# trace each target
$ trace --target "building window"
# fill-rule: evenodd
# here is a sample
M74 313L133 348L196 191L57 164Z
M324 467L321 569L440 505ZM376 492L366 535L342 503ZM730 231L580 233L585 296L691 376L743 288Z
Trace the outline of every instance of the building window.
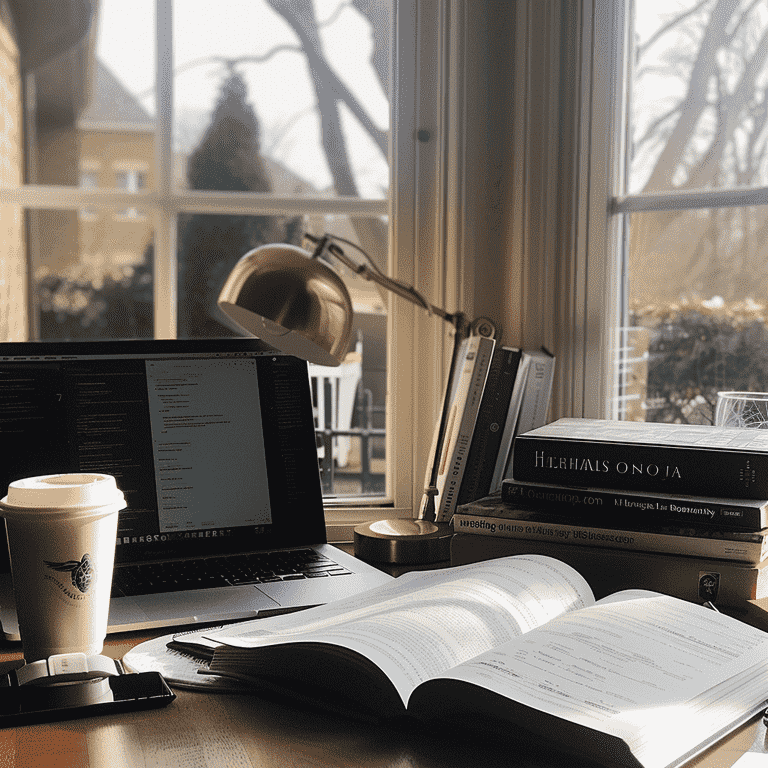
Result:
M382 269L389 269L390 100L395 1L351 4L328 0L311 4L310 18L299 18L293 11L304 4L255 2L247 6L227 0L203 11L169 0L140 0L127 23L121 2L102 0L96 18L96 45L87 37L56 65L70 67L74 93L56 93L56 74L36 69L37 121L30 136L37 164L33 184L3 190L4 198L22 204L30 218L31 301L26 309L30 338L188 337L230 334L210 316L220 284L238 257L259 244L280 241L299 243L303 231L337 234L358 243ZM334 442L335 497L367 497L392 504L395 495L386 470L387 314L390 298L354 275L346 275L356 309L355 337L348 368L358 371L350 393L345 371L342 404L334 410L333 425L342 430L372 427L373 438L348 437ZM112 185L79 164L86 155L114 173ZM361 477L360 452L372 458L368 477ZM318 383L333 374L316 370ZM82 67L82 55L91 55L90 67Z
M768 315L768 190L768 9L763 2L726 3L680 0L672 4L626 2L624 38L627 87L616 92L629 94L615 134L619 147L613 222L624 268L622 321L618 331L626 351L616 375L615 415L637 420L710 423L718 389L768 390L768 347L765 328Z
M81 189L88 190L93 190L98 188L98 172L81 170L80 175L80 181L79 185ZM79 215L81 220L92 221L97 217L97 212L95 208L89 207L79 209Z
M138 170L127 170L125 171L117 171L115 174L115 188L121 190L128 192L137 193L146 188L146 173ZM119 210L116 216L130 218L137 218L142 215L136 207Z

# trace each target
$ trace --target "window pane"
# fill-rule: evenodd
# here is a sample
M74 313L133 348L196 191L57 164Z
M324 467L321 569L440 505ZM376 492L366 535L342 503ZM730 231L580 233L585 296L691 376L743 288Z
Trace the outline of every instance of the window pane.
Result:
M87 219L73 211L34 210L29 214L40 235L32 266L33 288L33 311L40 339L78 339L151 338L153 334L153 294L151 252L152 231L147 223L123 217L120 212L107 209L94 209Z
M768 245L756 232L768 219L767 208L733 208L716 210L634 214L631 219L632 243L630 258L631 331L628 338L635 364L626 389L628 418L670 422L710 422L718 390L765 390L768 386L768 336L765 325L768 315ZM647 249L643 233L667 229L668 249Z
M629 192L766 185L768 158L765 153L768 75L765 64L765 49L768 32L768 7L765 2L703 3L698 0L676 0L672 3L634 2L635 59L631 109L633 150L630 167Z
M35 70L36 118L31 182L91 190L138 192L154 184L154 34L154 0L137 0L129 15L113 0L100 3L96 21L96 46L93 50L88 37L55 60ZM133 207L109 209L91 205L75 210L29 210L29 251L31 280L30 338L50 339L152 337L153 331L152 265L150 260L151 218L147 212Z
M153 162L155 57L154 44L154 0L135 0L128 15L123 4L114 0L99 2L95 19L96 39L95 51L89 35L58 57L35 70L36 121L35 134L37 163L31 180L36 183L69 186L88 186L94 181L97 188L115 188L117 175L133 171L151 174ZM73 36L77 30L62 27L61 37Z
M627 351L619 411L625 418L672 422L710 422L718 389L768 390L765 326L768 292L768 251L765 234L768 210L763 207L731 207L719 209L662 211L627 215L627 326L620 344ZM636 59L631 86L631 157L627 158L631 192L702 188L729 188L766 185L768 165L768 69L764 52L768 46L768 7L763 3L702 3L686 0L673 4L634 3Z
M341 0L287 0L224 0L217 4L174 2L173 189L162 205L181 210L175 194L183 190L253 192L285 197L309 196L311 214L201 215L191 211L178 214L177 253L163 255L179 261L170 270L157 273L161 296L165 276L178 267L178 330L173 327L174 312L160 307L159 333L192 337L232 334L216 320L215 301L221 284L238 257L260 243L301 242L302 232L331 232L362 245L384 270L389 244L386 220L325 215L323 202L342 196L386 199L389 185L388 157L391 0L349 4ZM156 167L155 0L136 0L129 15L119 0L102 0L94 17L96 46L88 35L60 61L35 70L36 116L30 182L71 188L66 210L30 210L28 247L31 303L14 312L28 324L30 338L99 338L153 335L153 285L155 198L134 206L132 200L108 200L109 209L93 194L165 190ZM346 274L358 315L353 355L360 357L352 408L343 419L334 415L333 470L362 465L359 456L380 455L378 435L359 433L360 425L383 431L384 386L381 380L386 318L376 289ZM370 470L358 470L358 476L355 494L371 487ZM170 230L156 233L159 244L175 241ZM341 459L338 444L349 442ZM73 189L89 193L79 199ZM295 201L283 207L295 211Z
M310 366L315 402L315 418L325 494L336 496L360 496L383 495L385 491L385 406L386 399L387 321L384 296L374 283L363 279L336 262L334 267L344 280L349 290L354 310L353 333L350 351L340 368ZM385 222L376 220L357 220L342 216L309 217L306 231L318 235L326 232L361 245L356 231L366 232L366 227L385 226ZM356 261L365 262L365 257L352 246L340 243L347 255Z
M177 184L188 189L308 195L321 199L339 195L373 198L386 198L389 183L387 158L389 115L388 93L391 4L387 2L351 4L334 0L276 3L224 0L214 6L174 5L174 28L176 75L174 86L174 145L179 153ZM349 356L338 369L311 368L324 492L330 496L383 494L386 327L385 303L375 287L335 264L351 291L355 312L354 338ZM338 216L226 216L190 214L179 219L179 336L231 335L217 316L216 297L233 264L250 249L273 241L301 244L303 233L333 234L362 245L381 268L387 266L387 222ZM351 258L363 258L350 246ZM310 15L296 16L304 8Z
M376 286L337 263L332 265L342 277L349 290L354 312L352 339L348 355L339 367L310 366L319 456L326 495L334 497L380 495L384 494L386 366L386 336L387 322L384 299ZM356 230L366 231L366 227L386 227L385 221L351 219L345 216L281 217L195 215L184 216L179 222L179 337L219 337L235 335L220 315L216 303L222 285L237 260L251 248L270 242L293 242L300 245L302 232L320 235L327 232L359 245ZM347 254L356 261L365 261L365 257L352 246L341 243Z
M175 143L184 154L191 155L205 137L229 149L232 163L260 161L260 173L248 175L231 167L229 176L197 181L208 189L234 188L283 193L309 192L385 198L388 186L387 154L390 3L386 2L352 4L335 0L273 3L247 0L222 0L214 4L177 3L174 9L176 78L175 83Z

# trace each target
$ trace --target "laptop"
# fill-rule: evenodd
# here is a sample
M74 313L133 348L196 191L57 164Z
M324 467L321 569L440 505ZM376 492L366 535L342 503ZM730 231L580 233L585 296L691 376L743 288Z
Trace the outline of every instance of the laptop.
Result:
M5 496L9 482L25 477L66 472L101 472L114 475L128 503L119 516L109 627L110 632L253 618L325 603L385 583L392 577L327 543L307 362L271 349L257 338L231 339L0 343L0 489ZM0 545L0 621L5 639L19 640L4 525Z

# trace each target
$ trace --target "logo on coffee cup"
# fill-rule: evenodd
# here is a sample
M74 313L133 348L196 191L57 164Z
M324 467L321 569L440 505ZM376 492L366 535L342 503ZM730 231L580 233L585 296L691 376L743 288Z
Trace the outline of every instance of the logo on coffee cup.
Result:
M94 569L89 554L84 554L80 561L73 560L62 562L58 562L44 561L47 566L53 570L61 572L69 572L71 576L72 585L78 589L80 593L87 593L93 581L94 575Z

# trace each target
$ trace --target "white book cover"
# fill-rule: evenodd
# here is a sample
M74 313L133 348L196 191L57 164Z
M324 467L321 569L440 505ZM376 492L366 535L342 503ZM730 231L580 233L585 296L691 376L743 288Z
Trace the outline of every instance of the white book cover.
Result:
M468 344L463 366L458 372L454 398L450 406L436 484L438 494L436 498L436 521L443 522L449 520L455 508L458 493L466 466L466 462L495 345L494 339L477 336L467 338Z
M511 396L503 433L497 457L496 464L489 491L489 494L499 490L507 468L507 462L511 453L511 449L515 434L527 380L531 358L529 353L523 350Z
M518 416L513 429L512 442L519 435L546 424L550 401L554 374L555 358L549 353L542 350L528 353L528 370ZM492 486L492 492L499 489L503 479L512 477L512 455L511 446L508 454L497 486Z
M451 383L450 390L446 392L446 402L443 407L447 409L449 413L454 401L460 378L466 363L471 337L467 337L461 341L456 354L456 372ZM425 489L429 488L432 482L431 474L437 449L440 430L440 418L438 418L434 430L425 475L424 485ZM419 517L423 519L430 519L429 515L425 515L431 498L425 493L422 499ZM446 444L444 440L443 447L443 452ZM438 504L435 500L435 510Z

